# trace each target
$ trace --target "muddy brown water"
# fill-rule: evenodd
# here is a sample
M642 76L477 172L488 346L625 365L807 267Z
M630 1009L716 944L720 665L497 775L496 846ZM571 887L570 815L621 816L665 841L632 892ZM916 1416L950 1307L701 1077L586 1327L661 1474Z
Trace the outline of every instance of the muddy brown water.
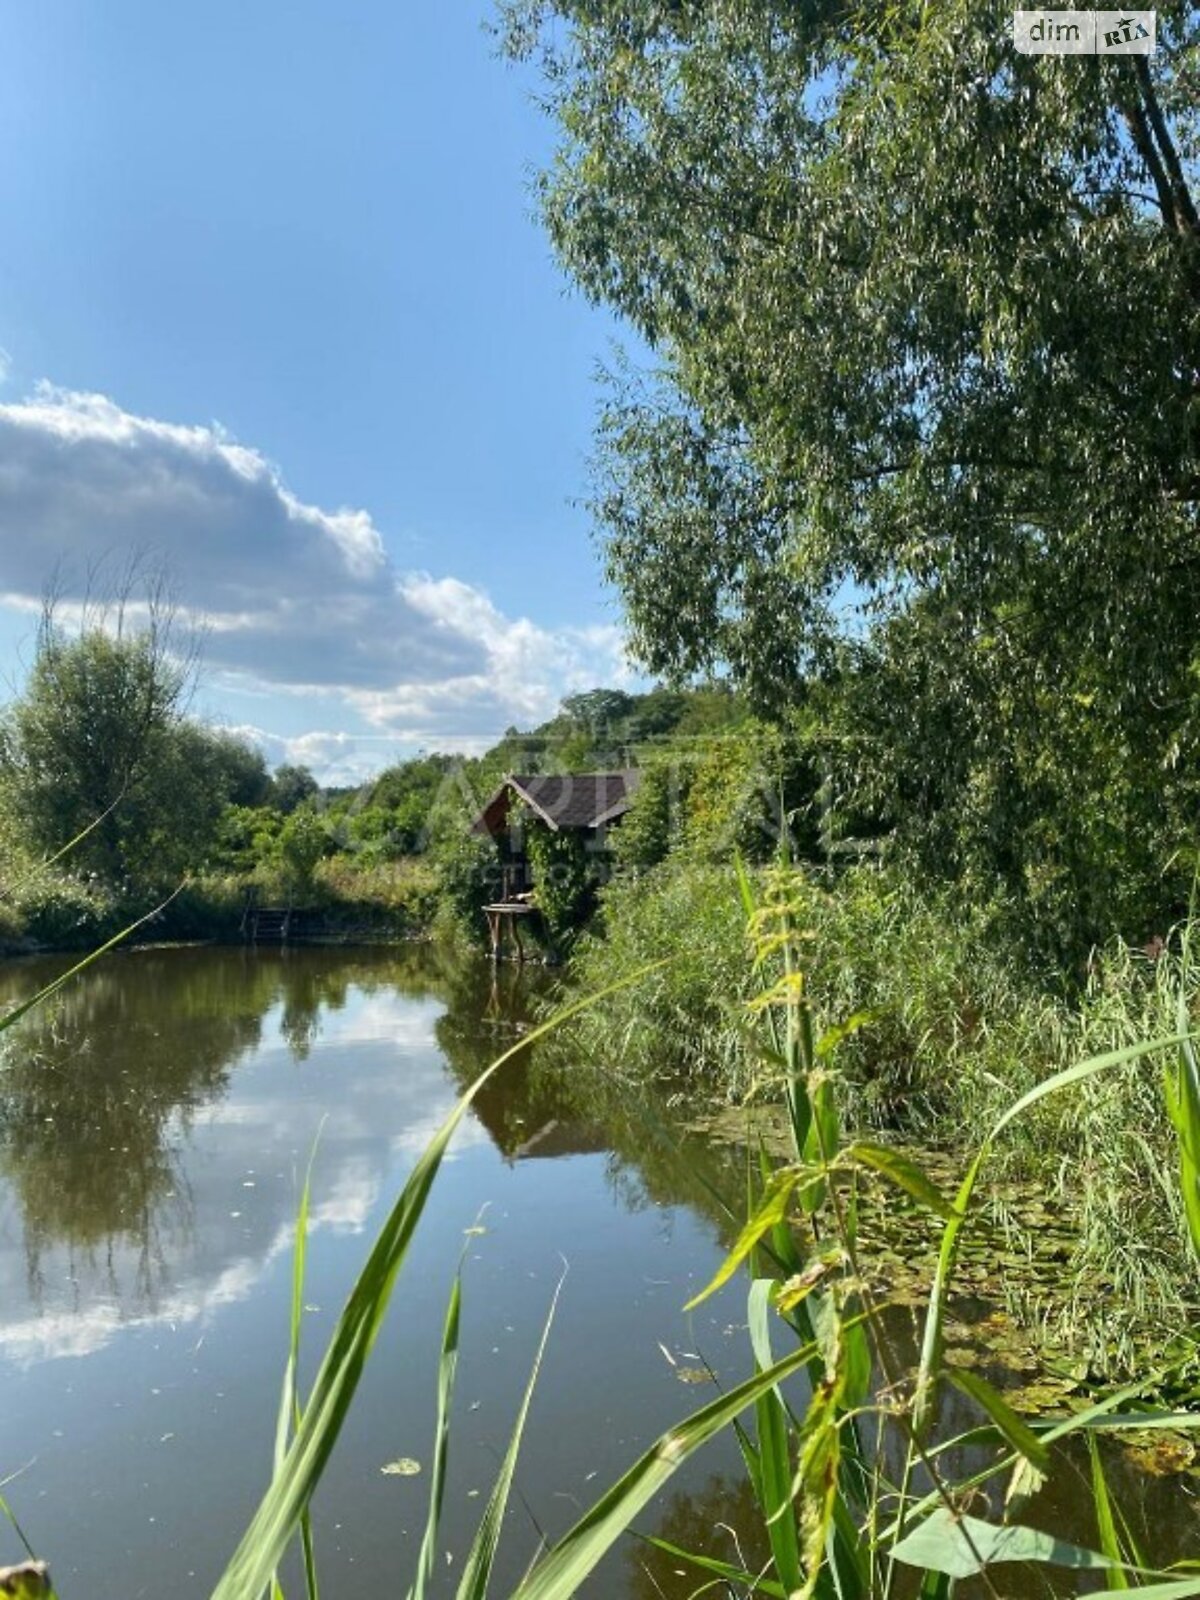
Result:
M207 1595L244 1528L267 1478L287 1335L294 1221L304 1169L317 1142L305 1308L305 1375L311 1373L369 1243L415 1158L463 1088L524 1026L539 974L447 964L429 951L204 949L135 950L105 960L7 1038L0 1077L0 1477L19 1474L4 1491L39 1554L50 1560L62 1600ZM536 1063L513 1066L480 1097L444 1166L361 1390L313 1509L325 1596L405 1592L423 1529L432 1438L437 1341L455 1263L466 1250L462 1347L437 1592L451 1594L507 1438L555 1285L567 1273L520 1464L493 1593L516 1581L542 1535L554 1538L658 1435L711 1395L705 1364L727 1385L748 1373L743 1289L735 1284L688 1316L681 1307L716 1269L732 1234L706 1184L739 1193L738 1155L684 1139L670 1107L597 1095L590 1074L549 1079ZM639 1526L676 1543L754 1562L761 1546L733 1440L723 1438L684 1469ZM1191 1480L1148 1478L1117 1456L1109 1468L1126 1513L1161 1561L1200 1553ZM669 1557L627 1539L580 1594L614 1600L680 1600L700 1586ZM1030 1509L1029 1519L1088 1544L1096 1535L1079 1462L1068 1462ZM51 957L0 966L0 1007L23 997L66 964ZM1044 1594L1044 1576L1008 1569L1001 1593ZM22 1554L14 1533L0 1523L0 1565Z

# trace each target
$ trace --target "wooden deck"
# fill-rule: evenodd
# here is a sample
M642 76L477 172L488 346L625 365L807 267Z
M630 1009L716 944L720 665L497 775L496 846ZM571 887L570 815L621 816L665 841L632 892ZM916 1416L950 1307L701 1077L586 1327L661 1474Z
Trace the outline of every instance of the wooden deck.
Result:
M484 906L484 911L488 921L491 944L491 960L500 961L506 934L510 932L515 945L517 962L524 963L525 954L520 932L521 919L534 914L536 908L525 900L504 900Z

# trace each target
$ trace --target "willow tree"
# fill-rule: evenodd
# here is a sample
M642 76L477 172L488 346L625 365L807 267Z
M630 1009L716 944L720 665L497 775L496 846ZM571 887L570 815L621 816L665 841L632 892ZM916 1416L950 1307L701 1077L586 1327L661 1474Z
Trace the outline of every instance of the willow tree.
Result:
M1200 10L1161 6L1153 57L1032 57L1013 50L1011 9L998 3L850 4L819 0L518 0L504 10L508 52L537 59L562 143L540 186L544 215L562 262L589 296L619 310L656 354L653 376L618 375L602 420L595 505L610 574L623 594L635 649L650 670L687 675L724 663L768 706L785 703L816 669L869 689L840 706L845 775L891 811L932 859L986 867L1025 895L1050 875L1057 899L1091 901L1129 930L1163 910L1152 861L1179 845L1190 822L1197 652L1194 597L1200 574L1200 225L1196 203L1200 100ZM1114 831L1139 847L1118 866L1111 849Z
M151 586L145 597L85 603L76 628L66 627L57 601L45 606L28 683L7 710L0 731L0 772L5 804L29 846L48 857L73 844L65 863L68 870L92 872L111 884L150 888L172 886L186 869L201 864L226 800L245 797L266 786L262 758L231 736L210 730L186 717L196 656L195 639L177 625L175 613L160 587Z

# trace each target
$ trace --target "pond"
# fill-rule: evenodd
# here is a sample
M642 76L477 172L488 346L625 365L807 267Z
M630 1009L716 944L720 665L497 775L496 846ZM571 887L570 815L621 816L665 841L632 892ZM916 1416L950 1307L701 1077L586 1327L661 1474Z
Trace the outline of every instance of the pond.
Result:
M208 949L137 950L106 960L25 1025L8 1053L0 1099L0 1355L5 1417L0 1476L23 1469L6 1494L64 1595L207 1594L241 1534L268 1474L289 1315L294 1220L305 1168L316 1143L304 1334L309 1374L377 1228L417 1155L467 1083L514 1038L538 972L447 971L426 951ZM461 1559L502 1454L556 1283L567 1273L536 1397L498 1577L519 1577L542 1529L553 1537L659 1433L714 1391L688 1383L707 1360L725 1381L746 1373L740 1291L685 1317L680 1309L719 1263L719 1230L694 1201L698 1185L655 1154L644 1127L605 1125L517 1064L481 1099L454 1144L316 1507L316 1543L328 1595L392 1591L409 1580L426 1509L437 1342L454 1269L465 1248L463 1338L444 1545ZM656 1519L677 1534L738 1516L737 1453L718 1446ZM594 1594L657 1595L664 1563L630 1546L594 1581ZM0 969L0 1003L7 1004L61 968L49 959ZM0 1561L20 1555L7 1529L0 1531ZM424 1469L412 1477L382 1469L411 1459Z
M20 1473L5 1491L33 1544L51 1563L61 1596L208 1595L267 1480L288 1331L294 1224L304 1172L316 1146L304 1325L305 1373L310 1376L358 1267L414 1159L468 1082L522 1030L543 974L443 962L431 950L203 949L135 950L104 960L10 1037L0 1084L0 1372L5 1392L0 1477ZM681 1308L718 1266L732 1233L709 1186L739 1195L740 1158L683 1141L668 1106L603 1094L594 1072L549 1076L536 1061L515 1063L480 1096L439 1179L356 1404L315 1502L314 1526L325 1595L403 1591L411 1576L426 1512L438 1337L455 1266L465 1254L463 1334L438 1592L450 1594L509 1433L556 1284L564 1284L532 1412L493 1593L516 1581L543 1534L556 1537L656 1436L712 1395L706 1365L727 1385L747 1374L744 1289L736 1283L688 1316ZM729 1556L752 1524L735 1445L724 1438L677 1476L671 1493L642 1519L642 1530ZM581 1593L610 1600L678 1600L698 1587L669 1557L629 1539ZM1194 1549L1195 1517L1187 1487L1141 1479L1115 1463L1124 1506L1167 1556ZM1055 1478L1032 1518L1092 1543L1086 1486L1073 1469ZM49 958L0 968L0 1006L23 996L66 964ZM16 1536L0 1524L0 1562L20 1557ZM1045 1593L1043 1581L1004 1592Z

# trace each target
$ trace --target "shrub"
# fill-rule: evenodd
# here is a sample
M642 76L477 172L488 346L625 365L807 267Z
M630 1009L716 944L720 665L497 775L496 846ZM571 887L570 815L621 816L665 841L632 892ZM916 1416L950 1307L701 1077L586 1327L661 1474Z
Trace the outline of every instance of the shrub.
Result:
M451 924L457 923L474 939L482 938L485 931L483 908L500 893L502 875L500 862L494 841L487 837L472 834L462 825L438 839L435 860L442 902L445 909L443 920Z
M324 822L309 806L302 805L288 816L279 834L278 849L285 884L290 894L299 896L312 890L315 870L326 851L329 841Z
M41 871L19 887L12 901L12 910L25 936L37 944L66 949L83 948L103 941L121 927L120 908L116 894L97 880L78 878L63 874Z
M645 875L625 874L609 884L602 897L602 926L585 934L576 946L570 984L577 995L593 994L670 954L672 961L583 1014L564 1038L612 1068L642 1079L687 1076L703 1079L710 1092L732 1096L745 1089L748 1080L738 1035L738 1010L751 988L750 962L744 934L745 917L733 872L728 868L688 865L669 860Z

